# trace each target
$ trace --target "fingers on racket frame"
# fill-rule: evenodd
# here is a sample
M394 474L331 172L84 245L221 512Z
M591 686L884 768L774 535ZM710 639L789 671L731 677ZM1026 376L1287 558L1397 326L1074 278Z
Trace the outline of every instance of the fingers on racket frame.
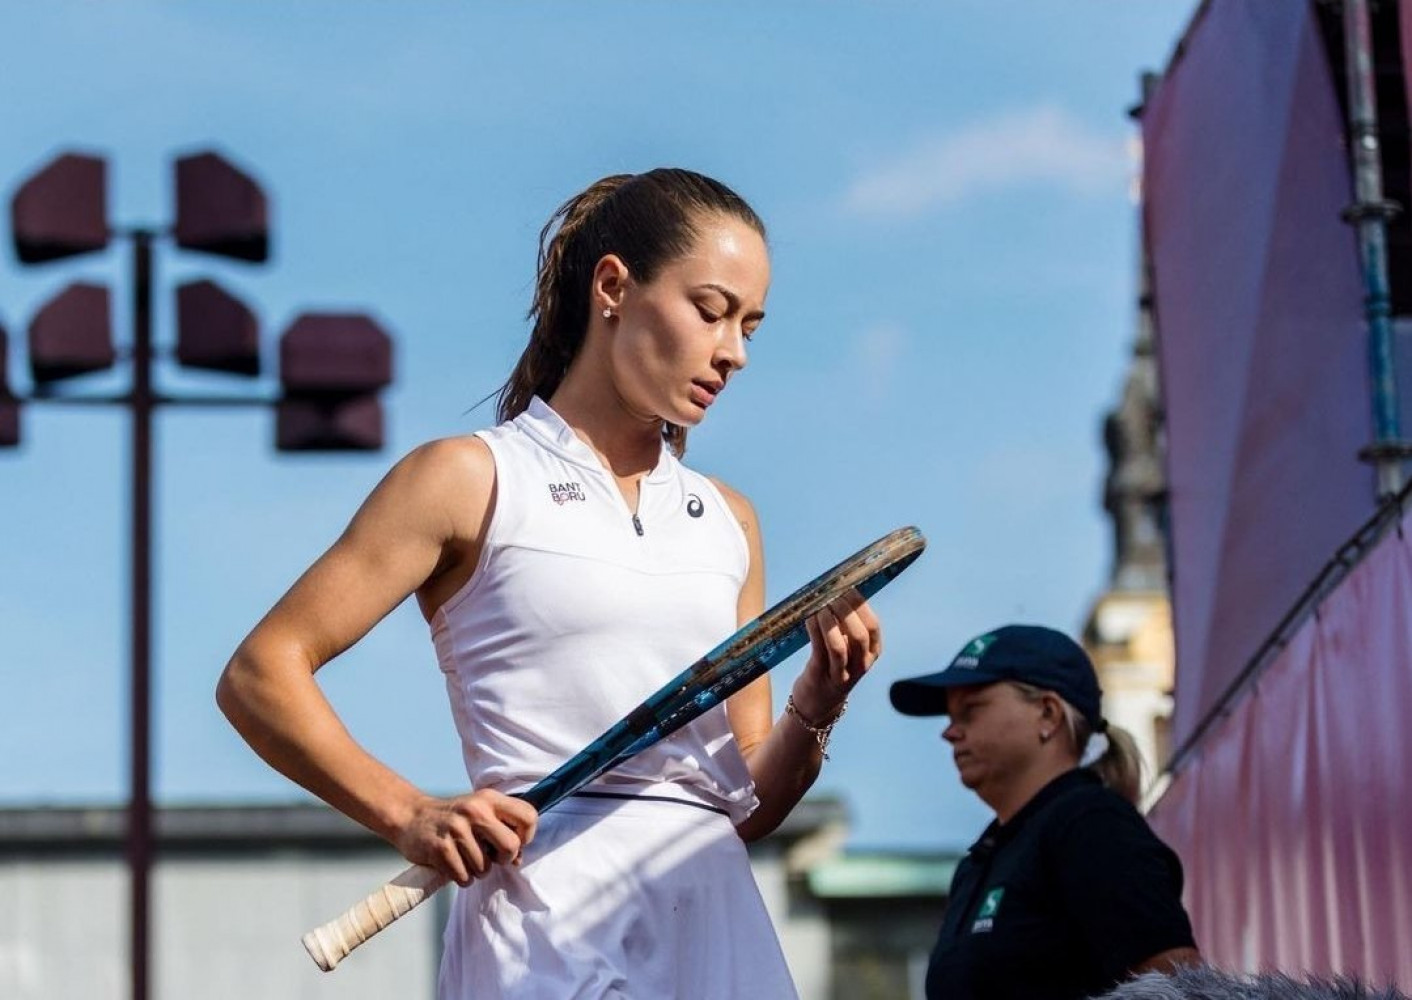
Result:
M693 720L791 655L808 642L805 622L848 590L856 590L866 600L908 567L925 549L925 538L917 528L909 527L893 531L809 582L742 627L646 699L639 706L559 768L520 796L542 812L593 780Z

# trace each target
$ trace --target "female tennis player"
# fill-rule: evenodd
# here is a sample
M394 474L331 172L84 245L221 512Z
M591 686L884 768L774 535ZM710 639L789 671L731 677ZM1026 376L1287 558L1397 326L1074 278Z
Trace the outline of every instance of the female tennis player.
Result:
M542 232L530 341L499 397L499 425L471 436L430 442L404 457L372 492L338 541L310 567L240 645L221 677L217 701L239 732L270 765L395 845L411 861L436 868L462 886L449 919L439 985L441 997L794 997L785 961L752 877L743 844L774 829L816 779L832 725L882 649L878 620L856 595L840 598L809 621L810 654L778 718L766 677L562 803L542 819L514 794L544 776L763 607L765 588L757 517L745 497L681 464L687 437L746 365L748 343L763 320L770 268L763 223L742 198L715 180L679 168L603 178L558 208ZM473 792L449 799L427 794L368 754L343 727L313 675L413 593L430 625Z

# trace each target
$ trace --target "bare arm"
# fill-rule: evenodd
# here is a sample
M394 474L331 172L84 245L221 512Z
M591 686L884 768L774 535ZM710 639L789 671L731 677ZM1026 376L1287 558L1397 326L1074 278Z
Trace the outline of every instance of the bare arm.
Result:
M358 640L412 592L435 592L438 581L458 568L476 563L482 526L493 504L494 464L486 446L475 438L435 442L417 449L396 465L368 497L340 538L301 577L243 641L224 670L217 688L217 704L248 743L272 767L395 845L411 861L434 866L461 885L485 871L488 862L479 840L495 846L498 856L512 859L532 836L537 816L529 805L488 790L445 800L427 795L365 751L346 730L314 679L315 672Z
M731 726L755 784L759 807L737 829L747 842L765 836L779 825L817 779L823 758L817 738L798 719L786 713L774 716L769 675L765 675L729 699L728 708ZM877 618L854 593L816 615L808 624L811 643L809 661L791 688L797 712L818 726L837 718L849 693L876 660L881 651L881 634ZM750 551L750 565L738 604L738 624L743 624L762 613L765 593L762 544L756 514L747 499L718 483L745 531Z

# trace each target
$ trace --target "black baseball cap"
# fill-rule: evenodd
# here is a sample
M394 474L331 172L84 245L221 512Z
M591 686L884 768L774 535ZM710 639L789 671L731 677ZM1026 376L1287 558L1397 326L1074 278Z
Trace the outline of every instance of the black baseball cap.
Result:
M1081 646L1062 632L1038 625L1006 625L970 640L943 671L894 682L889 690L892 705L903 714L918 716L946 715L946 689L961 686L984 685L1000 681L1017 681L1053 692L1074 707L1097 732L1105 729L1101 712L1101 692L1093 665Z

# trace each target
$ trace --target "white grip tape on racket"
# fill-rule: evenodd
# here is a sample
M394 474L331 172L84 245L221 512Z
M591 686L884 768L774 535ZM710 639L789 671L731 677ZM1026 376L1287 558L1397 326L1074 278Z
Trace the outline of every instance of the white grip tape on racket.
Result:
M447 878L432 867L413 865L333 920L303 935L302 940L305 948L318 966L325 972L330 971L354 949L431 896L446 884Z

